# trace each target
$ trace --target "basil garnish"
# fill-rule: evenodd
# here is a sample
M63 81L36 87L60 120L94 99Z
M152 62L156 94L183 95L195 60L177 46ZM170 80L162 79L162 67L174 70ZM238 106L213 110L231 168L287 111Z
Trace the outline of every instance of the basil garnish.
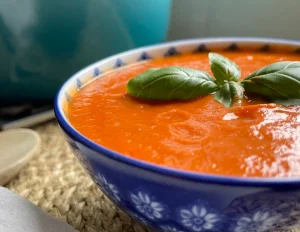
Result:
M208 73L201 71L183 67L166 67L168 68L155 69L151 69L137 76L129 81L127 85L127 92L133 96L145 99L152 100L187 100L195 98L200 96L204 96L214 92L218 89L218 87L214 80Z
M293 62L286 61L274 63L258 70L247 77L241 82L244 86L247 91L250 92L266 96L272 98L282 98L288 99L293 98L297 99L300 98L300 62Z
M225 83L223 82L229 81L233 81L235 82L239 80L241 74L240 69L237 65L237 64L223 56L220 55L216 53L209 53L209 60L211 68L211 70L218 84L221 85Z
M221 103L225 106L229 108L232 104L234 100L235 96L236 97L240 99L243 97L244 89L241 85L240 83L232 81L228 82L226 82L219 90L215 92L214 96L215 100L216 100Z
M127 92L131 95L140 98L152 100L188 100L214 93L214 98L227 107L231 107L236 98L240 99L243 98L244 92L254 93L261 96L266 97L273 102L283 105L300 105L300 62L289 61L277 62L262 68L252 73L242 81L238 83L241 73L240 68L232 61L216 53L209 53L209 58L212 72L215 78L214 80L208 73L199 70L178 66L163 68L154 68L150 69L145 72L138 75L130 80L127 85Z
M300 105L300 99L284 99L280 98L278 99L272 99L274 103L275 103L286 106L299 105Z

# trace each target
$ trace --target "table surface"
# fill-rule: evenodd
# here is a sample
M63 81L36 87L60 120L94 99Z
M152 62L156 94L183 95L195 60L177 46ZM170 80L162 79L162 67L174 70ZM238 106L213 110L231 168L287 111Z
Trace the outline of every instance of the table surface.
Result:
M59 128L55 122L49 122L34 129L41 135L42 141L42 145L41 150L19 174L17 177L8 183L7 187L14 192L29 200L54 217L62 220L68 223L80 232L145 232L148 230L140 225L116 207L95 185L81 167L79 163L68 147Z

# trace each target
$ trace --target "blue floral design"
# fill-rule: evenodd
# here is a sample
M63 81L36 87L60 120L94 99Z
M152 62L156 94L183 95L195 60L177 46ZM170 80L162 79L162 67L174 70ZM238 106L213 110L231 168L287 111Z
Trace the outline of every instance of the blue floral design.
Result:
M176 49L175 47L171 47L171 49L170 47L166 53L165 52L165 57L171 56L180 55L180 54Z
M237 51L238 49L238 47L236 43L232 43L226 50L231 51Z
M101 72L99 68L95 68L94 71L94 77L96 77L101 74Z
M208 49L207 49L205 44L200 44L194 52L196 53L201 52L208 52Z
M124 62L122 59L117 59L115 63L114 68L118 68L126 64Z
M253 194L240 197L232 201L230 205L226 208L224 212L228 218L237 218L235 222L235 228L237 228L237 222L241 231L246 227L254 228L256 229L261 227L263 232L266 228L275 230L284 229L297 224L298 218L300 218L300 211L298 211L296 193L289 194L280 192L262 192ZM270 223L274 217L277 219L274 224ZM262 221L267 215L268 217L264 223Z
M234 199L226 209L226 213L232 216L244 214L253 214L259 211L267 211L273 214L284 214L289 212L296 204L296 200L294 196L282 195L282 193L265 192L258 193L244 196Z
M68 103L72 102L71 101L71 98L68 93L65 93L65 98Z
M81 81L79 80L81 79L77 79L77 90L81 90L80 89L82 86L83 85Z
M139 191L135 194L131 194L130 196L133 203L136 209L142 214L148 218L153 220L156 219L161 219L166 215L164 215L166 210L167 210L166 206L161 203L160 202L155 200L154 197L147 193L145 192Z
M84 169L92 178L93 174L92 168L91 166L87 159L83 154L82 156L82 153L74 141L70 139L67 139L68 142L70 147L72 148L72 151L77 158L80 162L84 168Z
M182 208L180 211L180 223L186 228L193 231L204 231L209 230L216 229L218 223L221 221L218 215L210 210L210 209L203 204L197 203L187 208Z
M113 197L114 200L118 201L122 200L120 198L120 193L118 188L113 184L107 181L107 179L102 175L98 173L96 176L96 182L101 186L103 191L108 195L112 197Z
M152 59L148 54L147 52L143 52L140 56L138 60L138 61L149 60L147 59Z
M267 52L271 50L269 49L271 49L269 44L265 44L264 46L260 48L261 53L262 52Z
M247 216L243 216L238 219L237 222L234 232L264 232L268 231L276 226L277 221L280 219L280 215L272 215L268 212L259 211L255 213L255 214Z

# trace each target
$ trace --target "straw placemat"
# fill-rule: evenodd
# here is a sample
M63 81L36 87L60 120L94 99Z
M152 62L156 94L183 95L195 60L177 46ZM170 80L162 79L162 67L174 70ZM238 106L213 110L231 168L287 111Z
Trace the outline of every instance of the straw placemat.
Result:
M42 140L42 147L40 153L33 158L29 164L25 167L15 179L8 183L7 187L14 192L29 200L51 215L68 223L80 232L146 232L146 229L137 223L124 213L115 207L113 203L109 201L90 179L81 167L79 163L68 147L55 121L35 128L40 133Z

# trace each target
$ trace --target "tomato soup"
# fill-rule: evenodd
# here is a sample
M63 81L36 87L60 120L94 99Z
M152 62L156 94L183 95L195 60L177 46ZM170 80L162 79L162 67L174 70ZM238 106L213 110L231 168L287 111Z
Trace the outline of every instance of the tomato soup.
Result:
M203 70L211 74L207 53L199 53L152 60L144 63L135 64L110 73L103 77L95 80L79 91L69 106L68 115L71 123L80 133L99 144L124 155L163 166L196 172L212 174L249 177L281 177L300 176L300 106L294 106L286 107L252 98L246 98L234 104L231 108L227 108L215 100L212 95L201 97L191 101L183 101L163 102L139 100L129 96L126 92L126 85L130 79L150 68L172 66L183 66ZM299 55L274 53L236 52L223 52L222 54L235 62L240 66L243 77L264 66L278 61L291 60L299 60Z

